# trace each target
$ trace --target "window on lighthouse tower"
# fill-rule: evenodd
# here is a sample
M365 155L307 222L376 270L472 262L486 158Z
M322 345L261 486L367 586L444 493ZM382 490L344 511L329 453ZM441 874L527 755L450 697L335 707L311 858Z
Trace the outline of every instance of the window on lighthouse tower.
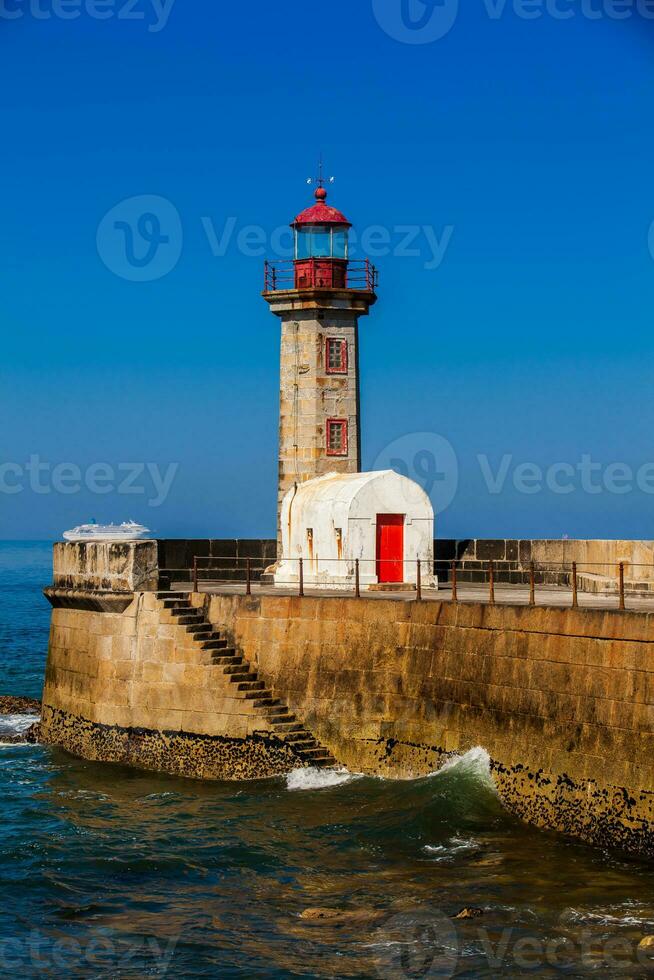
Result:
M327 422L326 435L327 433L327 445L326 447L327 455L336 456L347 456L348 452L348 422L344 419L329 419Z
M326 370L328 374L347 374L348 370L347 345L347 340L340 338L327 338L326 345Z

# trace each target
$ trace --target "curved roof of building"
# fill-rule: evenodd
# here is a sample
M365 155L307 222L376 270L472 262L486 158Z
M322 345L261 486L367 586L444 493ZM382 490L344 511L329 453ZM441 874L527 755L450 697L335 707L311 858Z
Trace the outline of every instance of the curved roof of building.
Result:
M429 515L433 520L433 509L428 496L418 484L392 470L385 470L351 474L332 472L302 483L288 491L284 499L283 508L306 520L310 512L317 510L335 514L340 511L341 515L351 518L358 516L374 516L378 513L404 513L415 516ZM392 503L392 510L387 509Z
M320 187L315 191L316 204L306 209L297 216L292 224L294 228L301 227L305 225L335 225L351 227L351 224L343 213L337 209L326 204L327 192L324 187Z

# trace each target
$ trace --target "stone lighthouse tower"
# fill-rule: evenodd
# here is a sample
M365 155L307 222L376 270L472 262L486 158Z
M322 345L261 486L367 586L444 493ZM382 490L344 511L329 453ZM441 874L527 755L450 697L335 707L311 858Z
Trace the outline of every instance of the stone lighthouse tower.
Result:
M358 321L376 301L377 271L367 260L353 262L349 257L349 231L352 226L343 213L327 204L327 191L321 178L315 194L315 204L298 215L293 222L295 257L292 262L266 262L264 296L274 314L281 319L280 418L278 506L278 543L280 539L279 519L283 497L293 486L329 472L356 473L361 469Z

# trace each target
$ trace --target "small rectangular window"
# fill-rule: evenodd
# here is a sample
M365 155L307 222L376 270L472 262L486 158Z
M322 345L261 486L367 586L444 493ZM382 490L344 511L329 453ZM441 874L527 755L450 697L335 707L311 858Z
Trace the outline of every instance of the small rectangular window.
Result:
M348 370L348 361L347 340L339 338L327 338L326 347L326 372L332 374L346 374Z
M331 419L327 421L327 454L334 456L347 456L348 450L348 424L347 420L341 419Z

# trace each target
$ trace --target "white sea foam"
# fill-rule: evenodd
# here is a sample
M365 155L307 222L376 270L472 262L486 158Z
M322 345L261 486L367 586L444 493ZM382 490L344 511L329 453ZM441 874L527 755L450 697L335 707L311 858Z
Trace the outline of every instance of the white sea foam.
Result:
M478 746L461 755L454 756L446 761L442 767L432 775L436 777L455 769L460 772L473 776L493 789L494 784L491 772L491 760L488 752L482 747Z
M636 914L636 910L632 904L621 907L611 907L605 910L599 909L595 911L576 909L567 909L560 917L561 924L565 926L577 926L581 925L594 926L650 926L654 925L654 920L651 915L651 910L647 909L648 915L644 910L642 916ZM620 909L624 907L624 913Z
M425 852L434 855L436 861L448 860L457 857L461 857L467 853L471 854L479 851L480 847L479 843L472 839L466 839L455 837L451 837L446 844L434 845L426 845L424 848Z
M450 757L440 769L422 778L435 779L453 771L470 776L489 789L495 791L495 785L491 774L490 757L487 751L481 747L475 747L464 754ZM292 771L287 777L287 789L292 790L312 790L328 788L345 784L357 779L363 778L362 774L354 774L345 768L337 769L304 768ZM382 776L377 778L383 781L398 782L397 780ZM407 779L406 782L412 782L416 779Z
M7 715L0 715L0 739L3 734L21 734L26 731L35 723L39 721L39 716L31 714L11 714Z
M346 768L335 770L313 768L296 769L287 776L287 788L292 791L305 790L318 790L343 785L359 777L350 773Z

